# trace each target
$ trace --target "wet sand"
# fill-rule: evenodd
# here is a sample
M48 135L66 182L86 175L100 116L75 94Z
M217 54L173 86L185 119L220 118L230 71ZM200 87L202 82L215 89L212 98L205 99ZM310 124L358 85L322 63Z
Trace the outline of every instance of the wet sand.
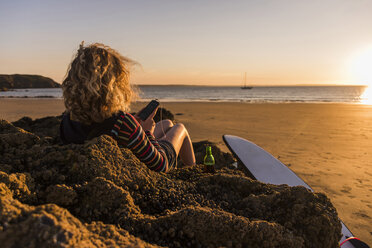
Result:
M372 240L372 120L372 106L344 104L271 104L219 103L162 103L162 107L170 110L178 121L184 123L189 130L193 141L207 140L219 143L220 147L226 151L221 138L222 134L233 134L249 139L267 150L286 164L316 190L327 194L337 209L340 217L356 236L371 244ZM50 115L59 115L64 109L62 100L54 99L0 99L0 118L10 121L14 121L24 116L38 118ZM137 110L145 104L134 104L132 110Z

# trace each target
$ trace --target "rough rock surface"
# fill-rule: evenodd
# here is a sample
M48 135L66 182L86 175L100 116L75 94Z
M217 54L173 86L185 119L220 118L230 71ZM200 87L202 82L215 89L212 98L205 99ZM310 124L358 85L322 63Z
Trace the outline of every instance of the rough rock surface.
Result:
M62 121L62 115L58 115L60 116L46 117L42 118L33 120L29 117L24 117L12 123L15 126L23 129L27 131L35 134L39 136L40 137L50 137L52 143L60 143L61 141L59 136L60 128L59 130L61 119Z
M127 149L118 147L116 141L108 136L100 136L82 145L59 145L54 139L26 131L4 120L0 120L0 241L1 247L147 247L315 247L337 247L340 236L341 226L335 209L325 195L320 193L313 193L302 187L275 186L254 181L247 177L240 170L223 167L213 174L204 174L202 165L174 170L168 174L152 172Z

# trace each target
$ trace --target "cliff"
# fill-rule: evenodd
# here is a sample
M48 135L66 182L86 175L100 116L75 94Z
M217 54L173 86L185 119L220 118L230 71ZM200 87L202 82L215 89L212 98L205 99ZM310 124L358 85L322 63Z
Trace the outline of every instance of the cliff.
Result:
M0 90L14 89L25 88L58 88L62 86L53 80L49 78L38 75L26 75L14 74L12 75L0 74Z

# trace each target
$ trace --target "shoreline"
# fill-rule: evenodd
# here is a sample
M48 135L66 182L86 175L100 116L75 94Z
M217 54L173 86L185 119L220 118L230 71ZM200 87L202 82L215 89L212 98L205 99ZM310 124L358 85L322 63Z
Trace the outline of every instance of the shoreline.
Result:
M336 207L340 218L355 235L368 243L372 243L372 168L370 164L372 160L372 106L363 104L325 103L259 103L225 102L162 102L160 106L169 110L175 115L175 119L185 125L194 141L208 140L217 143L220 148L227 150L221 138L222 134L233 134L250 140L263 148L279 159L302 178L316 191L325 193ZM24 116L35 118L61 114L64 110L62 99L48 98L14 98L8 99L0 98L0 118L10 121L14 121ZM137 111L147 103L140 102L132 105L132 110Z
M194 99L196 100L188 99L156 99L164 103L230 103L263 104L340 104L361 105L372 106L372 104L368 104L360 102L345 102L323 101L315 101L293 100L279 101L271 100L273 101L265 100L232 100L226 99L228 100L214 99ZM37 100L42 99L59 100L63 100L63 98L57 97L48 96L28 97L29 96L21 97L17 97L9 96L11 97L0 96L0 100L15 99L15 100L28 99ZM132 104L141 103L145 103L154 100L151 98L141 98Z

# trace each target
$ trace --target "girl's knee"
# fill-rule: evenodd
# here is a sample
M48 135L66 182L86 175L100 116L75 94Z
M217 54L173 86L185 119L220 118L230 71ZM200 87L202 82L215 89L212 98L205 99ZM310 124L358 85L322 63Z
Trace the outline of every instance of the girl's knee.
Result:
M168 119L167 119L163 120L163 122L164 126L171 127L175 126L174 125L172 121Z
M184 124L180 123L178 123L174 125L176 127L183 130L186 130L186 126L185 128Z
M185 124L180 123L176 123L174 127L181 131L183 135L188 136L189 136L189 135L188 131L184 125Z
M173 123L171 120L167 119L161 121L157 123L156 124L158 129L159 127L161 131L166 132L175 125Z

